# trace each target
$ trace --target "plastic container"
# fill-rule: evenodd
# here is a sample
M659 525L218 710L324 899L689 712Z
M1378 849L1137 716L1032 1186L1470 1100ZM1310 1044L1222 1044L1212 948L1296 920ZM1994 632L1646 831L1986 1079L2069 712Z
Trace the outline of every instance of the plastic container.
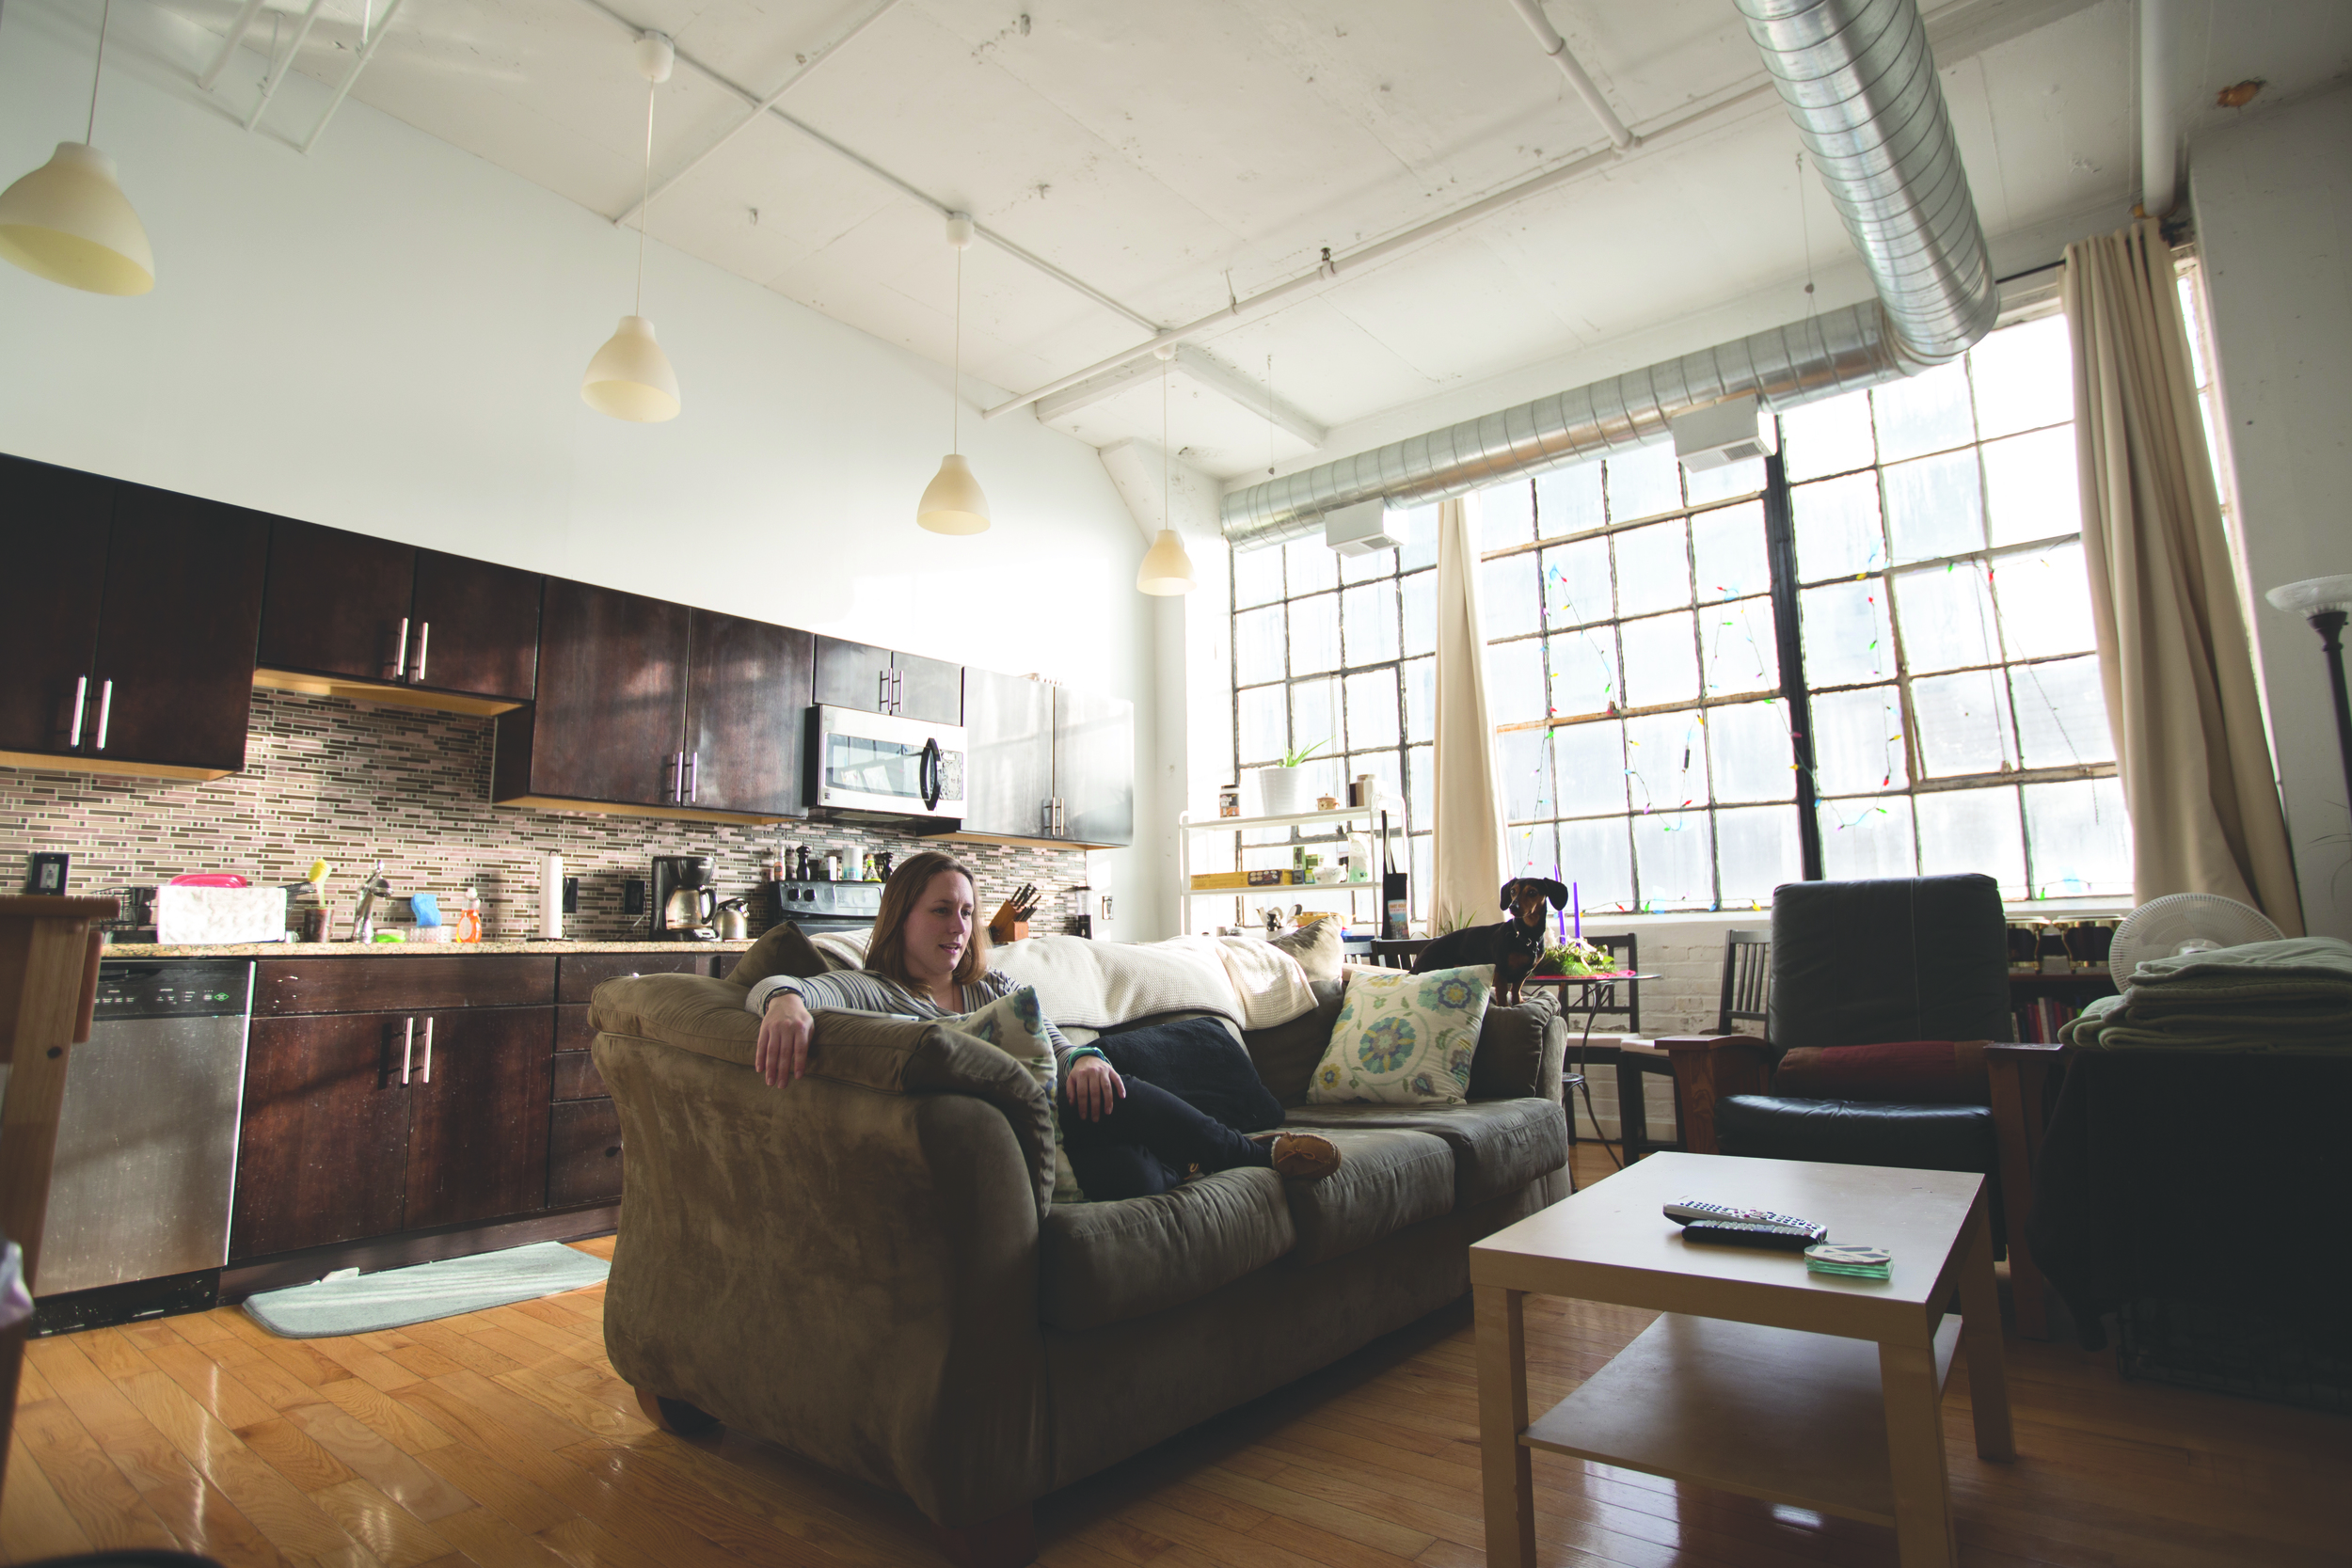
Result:
M472 887L469 887L457 917L455 940L461 942L479 942L482 939L482 927L478 891Z

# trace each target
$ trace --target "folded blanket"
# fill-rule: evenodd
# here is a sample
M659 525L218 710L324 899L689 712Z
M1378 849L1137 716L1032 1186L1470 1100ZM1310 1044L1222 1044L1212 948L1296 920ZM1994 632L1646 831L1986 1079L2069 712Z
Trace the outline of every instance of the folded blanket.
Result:
M2081 1050L2177 1050L2249 1053L2330 1054L2352 1052L2352 944L2329 938L2297 938L2143 961L2121 996L2099 999L2061 1028L2061 1040Z
M991 961L1015 980L1035 987L1046 1015L1059 1024L1099 1029L1173 1010L1212 1012L1231 1019L1244 1030L1270 1027L1312 1010L1316 1000L1296 959L1261 941L1189 936L1146 944L1105 943L1076 937L1048 935L995 947Z

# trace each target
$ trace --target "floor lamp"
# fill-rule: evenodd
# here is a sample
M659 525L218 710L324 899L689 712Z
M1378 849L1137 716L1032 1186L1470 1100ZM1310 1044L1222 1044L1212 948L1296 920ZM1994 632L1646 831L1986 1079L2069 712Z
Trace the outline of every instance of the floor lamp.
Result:
M2348 803L2352 803L2352 699L2348 699L2342 637L2352 610L2352 575L2338 575L2283 585L2268 591L2265 596L2274 607L2304 616L2320 637L2329 672L2335 716Z

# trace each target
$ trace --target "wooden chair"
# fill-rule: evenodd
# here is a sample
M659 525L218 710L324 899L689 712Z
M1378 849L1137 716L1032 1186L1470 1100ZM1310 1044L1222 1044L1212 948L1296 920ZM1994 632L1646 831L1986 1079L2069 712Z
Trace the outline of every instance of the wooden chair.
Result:
M1371 958L1375 966L1409 971L1420 955L1430 944L1431 938L1375 939L1371 942Z
M103 942L97 924L117 918L115 899L45 896L0 896L0 1058L11 1067L5 1105L0 1107L0 1232L21 1247L23 1279L28 1293L35 1290L70 1047L89 1038ZM0 1481L5 1481L5 1467L30 1318L0 1332Z
M1719 1013L1715 1030L1720 1035L1747 1034L1769 1041L1769 1022L1771 932L1766 929L1734 929L1727 931ZM1740 1025L1753 1023L1756 1027L1743 1029Z

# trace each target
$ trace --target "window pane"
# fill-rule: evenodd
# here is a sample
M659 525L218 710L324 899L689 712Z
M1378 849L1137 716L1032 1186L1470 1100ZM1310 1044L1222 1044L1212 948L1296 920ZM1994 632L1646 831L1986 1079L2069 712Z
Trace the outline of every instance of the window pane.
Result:
M1404 624L1402 629L1403 651L1408 655L1433 653L1436 641L1435 620L1435 596L1436 574L1433 570L1415 573L1405 577L1401 582Z
M1487 646L1486 657L1486 694L1489 723L1500 725L1539 720L1548 716L1542 654L1542 639L1530 639Z
M1346 750L1337 708L1339 682L1334 678L1295 681L1292 687L1293 747L1300 752L1323 743L1315 754L1318 759Z
M1706 647L1706 689L1709 695L1731 695L1777 690L1780 682L1772 610L1769 599L1760 597L1735 604L1710 607L1699 612L1699 626Z
M1890 462L1960 446L1974 439L1969 384L1962 363L1952 363L1877 388L1870 393L1875 406L1880 461Z
M1887 531L1893 560L1899 562L1953 555L1983 547L1984 532L1978 456L1969 449L1887 467L1883 470Z
M1681 502L1678 467L1671 443L1661 443L1610 458L1604 463L1609 515L1612 522L1624 522L1679 509Z
M1246 609L1269 603L1282 596L1282 550L1279 548L1261 548L1253 550L1232 552L1234 579L1235 608Z
M1692 600L1685 521L1679 518L1618 533L1613 539L1616 562L1617 612L1627 617L1692 604Z
M1818 809L1825 879L1836 880L1913 877L1918 874L1914 832L1913 801L1909 797L1897 796L1875 800L1824 800Z
M1765 487L1765 464L1763 458L1754 458L1703 471L1685 470L1684 483L1689 500L1694 505L1719 499L1759 493Z
M1762 502L1756 501L1695 515L1690 521L1698 601L1705 602L1767 593L1770 587Z
M1279 679L1285 674L1283 630L1285 610L1278 605L1238 614L1234 618L1234 657L1236 685L1247 685Z
M1584 821L1562 822L1557 828L1560 879L1571 883L1575 904L1586 914L1631 910L1634 904L1629 824L1626 817L1609 817Z
M1708 709L1706 728L1712 766L1713 798L1719 801L1784 801L1793 799L1792 754L1787 727L1777 704L1755 703Z
M1400 740L1397 672L1385 668L1345 676L1347 735L1351 748L1394 747Z
M2071 424L1988 444L1982 451L1991 541L1995 546L2080 532L2080 515L2074 429Z
M1793 531L1801 579L1810 582L1875 569L1884 563L1884 543L1881 527L1878 481L1875 473L1862 473L1836 480L1798 486L1792 491Z
M1403 665L1406 739L1412 742L1434 741L1434 657L1409 660Z
M1994 588L2001 617L2001 629L2010 658L2030 658L2093 650L2095 642L2081 545L2068 544L2043 550L2000 558L1994 565Z
M1534 479L1537 530L1541 537L1553 538L1600 528L1605 521L1602 500L1602 465L1595 460L1540 474Z
M1559 863L1553 826L1550 822L1515 824L1506 829L1502 845L1504 863L1512 875L1551 879Z
M1392 548L1350 556L1337 556L1343 584L1361 583L1395 575L1396 553Z
M1918 729L1919 754L1927 778L1946 777L1999 771L2011 763L2010 727L2006 687L1997 671L1982 671L1915 680L1912 684L1913 709Z
M1714 903L1712 858L1708 812L1702 808L1636 816L1631 819L1638 889L1643 911L1712 908Z
M1796 808L1792 804L1717 811L1714 822L1721 885L1721 907L1762 909L1770 905L1774 887L1803 879Z
M1495 737L1495 763L1506 822L1548 820L1555 816L1550 777L1549 733L1538 730L1507 731Z
M1399 555L1399 570L1406 572L1435 565L1437 555L1438 507L1432 504L1405 511L1387 513L1384 527L1391 536L1402 541Z
M1891 685L1851 691L1814 695L1811 701L1814 733L1816 791L1823 797L1910 785L1907 754L1902 742L1902 718L1897 689Z
M1534 508L1533 482L1522 478L1476 493L1474 514L1479 548L1484 552L1532 542L1534 537Z
M1415 829L1425 831L1431 822L1434 806L1434 748L1429 746L1409 747L1406 753L1407 780L1407 813Z
M1607 626L1555 634L1550 639L1550 698L1555 715L1571 716L1606 713L1619 703L1620 694L1616 680L1616 630Z
M1623 624L1620 628L1623 649L1626 704L1638 707L1695 699L1700 693L1693 611L1684 610Z
M1338 594L1326 593L1307 599L1291 601L1288 607L1291 668L1294 673L1314 673L1337 668L1340 662Z
M1290 595L1295 596L1338 587L1337 557L1317 535L1282 546Z
M1906 667L1915 674L1997 662L2001 657L1989 585L1980 562L1966 562L1895 575L1893 589Z
M1346 663L1352 667L1398 657L1397 591L1393 581L1377 581L1343 590L1341 596Z
M1587 816L1604 813L1623 813L1629 807L1622 723L1613 720L1555 728L1553 735L1555 774L1559 792L1559 810L1562 816Z
M2032 768L2115 761L2115 754L2096 657L2015 666L2010 672L2013 708L2017 719L2022 767Z
M2010 785L1987 789L1948 791L1922 794L1915 798L1921 876L1980 873L1994 877L2004 898L2020 899L2026 896L2023 842L2017 790Z
M1523 634L1540 629L1541 614L1536 554L1532 552L1485 562L1481 566L1481 613L1484 636L1489 640Z
M2132 834L2118 779L2106 778L2023 786L2024 807L2032 853L2035 896L2051 897L2133 894Z
M1432 837L1425 833L1412 838L1411 862L1408 885L1410 889L1412 920L1422 923L1422 933L1427 934L1427 922L1430 916L1430 889L1432 879Z
M1795 408L1780 416L1783 459L1788 478L1793 482L1869 467L1875 457L1870 406L1867 390Z
M1547 623L1553 626L1578 626L1611 619L1613 599L1608 539L1596 537L1541 551Z
M1382 751L1359 753L1348 760L1345 769L1346 778L1351 781L1359 775L1369 773L1378 781L1377 786L1384 798L1395 799L1402 797L1400 771L1401 753L1393 748Z
M2192 385L2201 388L2207 385L2202 328L2194 278L2189 273L2184 272L2176 277L2176 293L2185 330L2185 334L2191 362Z
M1240 759L1243 766L1279 761L1287 746L1287 689L1278 685L1242 689L1236 695L1237 724Z
M1997 331L1977 345L1969 356L1980 433L1986 438L2073 420L2073 366L2067 322L2063 315L2054 315Z
M1709 798L1704 728L1696 709L1628 720L1626 729L1631 808L1636 812L1674 813L1688 805L1704 806Z
M1856 581L1836 582L1800 591L1799 601L1803 645L1807 680L1815 688L1853 685L1892 674L1895 665L1888 649L1890 635L1880 578L1870 578Z

